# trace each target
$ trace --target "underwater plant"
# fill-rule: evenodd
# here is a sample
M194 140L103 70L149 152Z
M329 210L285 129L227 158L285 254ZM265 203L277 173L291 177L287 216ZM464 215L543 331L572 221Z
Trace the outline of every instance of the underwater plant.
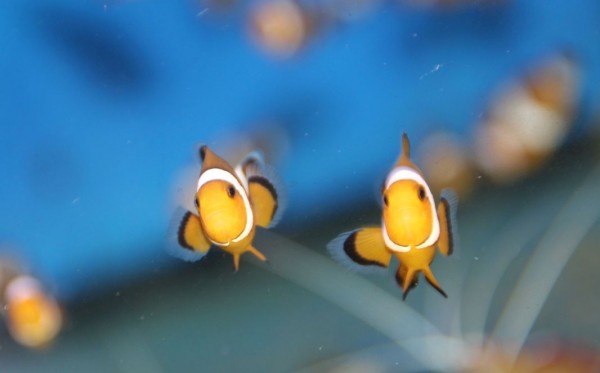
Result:
M554 193L539 193L525 204L490 239L488 230L473 228L480 236L461 241L459 249L461 258L444 276L451 277L447 300L427 292L425 299L425 311L419 312L408 303L403 303L400 296L390 293L310 249L271 232L262 231L257 234L257 242L262 246L277 248L269 251L270 265L258 264L263 268L288 280L339 306L390 339L390 345L377 346L322 362L306 368L307 371L340 370L351 365L355 367L361 366L358 361L375 361L375 368L382 361L395 361L400 349L412 356L413 362L397 361L387 369L418 370L485 371L490 369L527 370L529 361L537 350L526 345L535 321L558 278L569 259L600 218L600 199L596 198L600 177L600 163L596 163L580 184L565 189L571 194L562 199L557 199ZM520 255L527 255L526 263L502 307L497 320L491 320L493 302L501 279L513 261ZM558 369L580 363L587 367L598 367L600 360L592 355L588 366L574 358L564 358L556 362ZM484 240L488 243L484 250L478 250ZM473 252L477 255L471 260L467 259ZM311 268L308 276L305 268Z

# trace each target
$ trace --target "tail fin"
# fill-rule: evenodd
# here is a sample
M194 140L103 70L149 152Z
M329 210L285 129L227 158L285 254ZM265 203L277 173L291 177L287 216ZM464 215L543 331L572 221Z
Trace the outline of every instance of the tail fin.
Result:
M411 279L406 278L409 274L408 268L400 263L395 278L397 283L403 290L403 300L405 300L409 292L413 289L418 285L418 273L415 271L411 271L410 276L413 278ZM407 288L404 287L406 283Z
M430 268L426 266L422 271L425 277L429 284L437 290L440 294L446 298L447 298L447 295L441 287L436 279L433 274Z

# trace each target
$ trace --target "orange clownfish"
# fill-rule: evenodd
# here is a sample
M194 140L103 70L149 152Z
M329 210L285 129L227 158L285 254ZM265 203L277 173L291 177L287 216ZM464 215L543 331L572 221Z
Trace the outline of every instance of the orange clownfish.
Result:
M266 257L251 244L255 235L256 226L267 228L274 226L278 221L283 210L279 192L271 175L267 176L268 171L260 154L256 152L249 154L235 169L206 146L201 146L199 154L203 164L197 183L195 198L196 212L186 211L178 226L177 233L178 247L189 250L186 254L179 251L171 251L172 254L185 260L197 260L203 257L213 245L233 255L234 267L238 271L240 256L248 251L262 261L266 261Z
M444 256L452 254L454 241L456 196L450 191L442 192L441 200L436 210L433 196L419 169L410 159L410 146L407 134L402 135L402 152L400 157L386 179L382 189L382 198L383 210L381 227L367 227L341 234L328 245L329 252L337 259L355 269L367 268L372 266L387 268L394 254L400 263L395 276L398 284L403 290L403 300L417 283L419 273L423 273L427 281L446 298L447 296L430 270L430 265L434 258L437 247Z
M57 303L54 298L44 292L41 285L38 281L31 277L23 275L19 275L11 280L6 287L4 294L4 299L6 306L6 315L8 328L11 334L16 341L25 346L33 348L38 348L46 346L54 339L61 329L62 321L62 313Z

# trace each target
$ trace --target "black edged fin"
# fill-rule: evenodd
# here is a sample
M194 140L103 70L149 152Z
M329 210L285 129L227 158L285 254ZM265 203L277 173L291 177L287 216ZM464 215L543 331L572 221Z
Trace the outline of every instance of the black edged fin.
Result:
M443 289L442 289L434 275L429 267L426 267L422 269L424 276L429 284L434 288L443 296L448 299L447 295Z
M425 277L428 283L436 290L445 298L449 298L448 297L444 290L438 285L432 282L429 278Z
M273 226L277 223L276 218L279 207L279 196L277 191L268 179L262 176L251 176L248 180L249 193L256 225L266 228Z
M286 196L285 191L279 178L272 168L265 163L262 152L258 151L253 151L242 160L235 170L239 178L244 178L248 184L248 192L254 214L256 225L266 228L271 228L278 224L282 217L286 204Z
M449 189L444 189L441 194L440 204L438 206L438 217L440 224L440 237L438 241L438 248L443 255L452 255L454 252L458 242L457 225L456 215L458 203L458 199L455 193Z
M329 243L327 247L332 257L350 269L362 272L371 272L380 271L383 273L387 272L386 268L388 267L391 259L391 254L384 244L380 227L369 227L347 232L340 235Z
M178 208L169 225L167 236L166 250L168 254L185 261L196 261L202 259L207 253L210 248L211 244L205 237L201 229L201 225L198 217L192 213L182 208Z

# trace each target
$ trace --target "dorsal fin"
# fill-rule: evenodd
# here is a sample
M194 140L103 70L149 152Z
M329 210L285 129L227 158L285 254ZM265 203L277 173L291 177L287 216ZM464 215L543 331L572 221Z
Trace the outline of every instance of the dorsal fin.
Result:
M409 167L416 169L420 174L420 170L413 163L410 158L410 142L407 134L403 132L402 137L402 143L401 152L400 156L396 162L396 167L404 166Z
M408 137L406 133L403 133L402 136L402 150L401 157L403 158L410 159L410 143Z
M205 145L200 148L199 152L202 162L202 172L212 168L218 168L226 171L237 177L232 166L226 161L214 153L208 146Z

